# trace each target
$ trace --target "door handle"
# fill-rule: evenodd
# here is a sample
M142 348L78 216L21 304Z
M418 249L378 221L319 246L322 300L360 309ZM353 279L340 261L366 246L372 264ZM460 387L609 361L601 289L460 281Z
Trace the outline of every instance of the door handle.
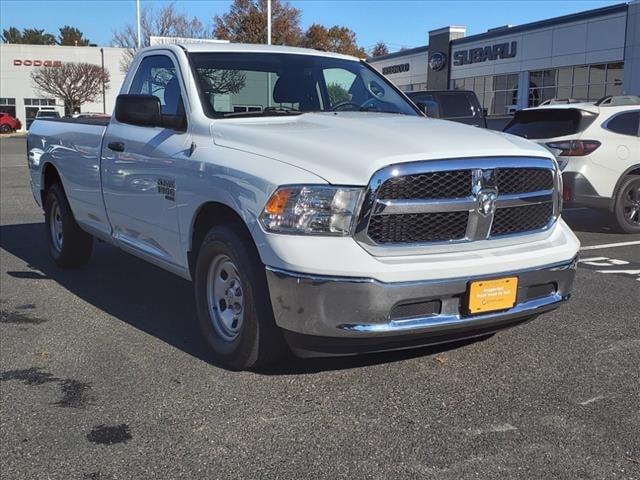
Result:
M110 150L117 152L123 152L125 148L125 144L122 142L111 142L107 145Z

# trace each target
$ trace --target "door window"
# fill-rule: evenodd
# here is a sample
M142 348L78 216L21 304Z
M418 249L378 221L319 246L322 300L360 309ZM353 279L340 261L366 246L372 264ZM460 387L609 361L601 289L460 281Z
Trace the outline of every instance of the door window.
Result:
M163 115L184 115L184 107L181 95L180 86L176 68L171 59L165 55L155 55L146 57L142 60L130 87L129 94L153 95L160 100Z
M636 112L629 112L620 114L615 116L606 123L605 128L615 133L626 135L637 136L639 131L640 117L640 111Z

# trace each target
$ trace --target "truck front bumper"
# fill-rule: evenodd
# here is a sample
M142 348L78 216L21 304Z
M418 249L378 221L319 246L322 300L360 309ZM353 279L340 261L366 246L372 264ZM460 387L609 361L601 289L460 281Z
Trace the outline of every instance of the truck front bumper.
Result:
M285 337L294 351L303 356L326 355L345 355L364 352L389 350L442 343L485 335L530 319L541 313L553 310L569 298L578 257L562 263L514 272L503 272L488 276L430 281L384 283L373 279L323 276L298 273L267 267L266 273L276 324L284 330ZM517 303L511 309L483 314L469 315L467 309L469 283L476 280L518 276Z

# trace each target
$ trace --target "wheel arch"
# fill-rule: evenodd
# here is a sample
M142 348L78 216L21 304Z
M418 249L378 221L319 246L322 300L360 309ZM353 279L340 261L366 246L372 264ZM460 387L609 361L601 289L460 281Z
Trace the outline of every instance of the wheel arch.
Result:
M619 178L616 183L612 196L609 208L613 212L615 207L615 203L619 188L622 182L626 176L631 175L640 175L640 164L636 164L626 169Z
M194 278L195 268L200 247L208 231L213 227L217 225L237 225L246 237L251 240L255 249L255 242L248 226L242 215L233 208L223 203L212 201L203 204L198 208L194 215L190 230L189 246L187 254L189 271L192 278Z
M40 190L41 200L44 208L46 194L47 190L55 183L60 183L64 192L64 186L62 182L62 178L60 175L58 170L52 162L46 162L42 167Z

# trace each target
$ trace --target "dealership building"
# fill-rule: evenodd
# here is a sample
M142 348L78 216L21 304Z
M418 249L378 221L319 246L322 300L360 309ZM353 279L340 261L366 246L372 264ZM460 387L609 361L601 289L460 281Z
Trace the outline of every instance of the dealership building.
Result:
M497 27L483 33L467 36L465 26L450 26L429 32L429 45L397 52L371 59L370 63L384 74L404 91L457 89L474 91L490 115L505 115L519 109L537 105L551 98L596 100L606 95L632 94L640 95L640 0L629 2L522 25Z
M56 68L66 62L89 63L104 67L110 75L110 87L105 89L104 97L100 91L94 102L82 104L83 112L105 112L110 113L113 109L121 85L124 79L124 74L121 67L126 50L121 48L103 47L90 47L34 45L16 44L0 44L0 111L9 113L19 119L24 127L30 123L39 110L55 110L62 116L64 112L64 104L60 98L55 98L34 88L30 75L35 69L44 67Z

